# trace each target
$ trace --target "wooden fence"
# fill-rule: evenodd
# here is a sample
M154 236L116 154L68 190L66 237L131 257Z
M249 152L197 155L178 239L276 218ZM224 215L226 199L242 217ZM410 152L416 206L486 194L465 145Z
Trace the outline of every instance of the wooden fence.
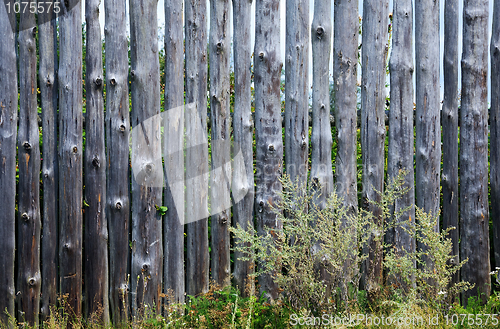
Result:
M280 0L255 0L255 45L250 44L251 0L233 0L232 18L229 0L211 0L208 31L207 1L165 0L165 81L160 81L156 1L129 0L130 44L126 32L126 0L105 0L105 60L104 64L98 0L85 0L86 35L85 58L82 53L81 2L74 0L41 3L34 12L11 0L0 6L0 251L0 322L7 322L9 315L35 325L46 318L61 295L68 310L79 316L102 310L102 321L118 323L143 312L146 304L160 312L165 294L175 302L185 302L185 294L196 295L208 291L210 279L223 286L233 283L243 291L254 265L235 258L231 266L229 225L245 226L254 219L258 232L281 227L270 207L281 188L278 178L286 171L292 179L318 181L325 195L336 189L353 213L360 207L371 207L377 221L382 220L379 210L364 201L377 200L386 180L396 176L400 169L410 170L404 184L415 190L396 203L396 210L416 204L432 214L442 210L442 227L461 227L450 233L457 259L469 258L460 277L477 285L463 297L490 292L490 220L493 228L493 263L500 266L500 0L495 0L491 44L488 50L488 0L464 0L463 18L462 86L460 119L458 109L458 1L445 0L444 99L441 107L439 79L439 1L415 0L415 23L412 0L395 0L392 14L388 13L389 0L363 0L362 47L357 47L360 24L357 1L335 0L331 19L332 0L315 0L313 9L307 0L286 0L286 54L282 61L280 51ZM383 283L382 245L371 239L362 284L367 291ZM361 61L361 94L362 204L358 205L357 158L357 72ZM419 247L402 229L387 238L401 250ZM279 293L270 275L259 278L260 289L275 299ZM129 139L136 127L145 131L146 146L129 148ZM390 99L389 126L385 124L386 96L385 87L387 63L390 69ZM284 128L282 132L281 75L284 60L286 66L285 83ZM488 125L487 66L491 65L491 106ZM232 209L221 206L231 202L227 184L241 197ZM239 145L241 154L231 162L229 139ZM333 38L333 90L330 96L329 61ZM312 123L309 123L309 75L312 71ZM234 89L230 79L230 54L234 54ZM335 178L332 169L332 143L336 143ZM172 111L194 103L194 111ZM416 217L413 207L400 220ZM150 120L168 112L168 121ZM330 111L335 115L335 130L330 125ZM309 23L309 10L314 10L314 19ZM133 173L135 163L143 175ZM206 127L209 104L210 130ZM417 52L413 64L413 41ZM387 160L384 146L388 134ZM308 66L311 51L313 67ZM166 142L161 144L160 129Z

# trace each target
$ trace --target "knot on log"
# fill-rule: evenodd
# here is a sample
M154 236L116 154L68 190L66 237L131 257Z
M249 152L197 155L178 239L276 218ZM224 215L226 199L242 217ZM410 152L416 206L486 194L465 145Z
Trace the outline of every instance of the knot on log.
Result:
M324 28L321 26L319 26L316 30L317 35L318 39L321 39L323 37L324 33Z
M26 141L26 142L23 143L23 146L27 152L28 151L31 149L31 145L30 143Z
M100 166L100 162L97 156L95 156L92 161L92 165L97 168L101 167Z
M100 87L102 84L102 79L101 77L97 77L94 82L97 87Z
M116 201L115 208L115 209L120 210L122 209L122 205L120 201L118 201L117 203Z
M29 221L29 215L27 213L23 213L22 216L21 216L24 221L27 222Z
M32 33L33 37L36 37L37 29L37 27L36 26L32 28Z
M125 132L126 127L125 126L123 123L121 126L120 124L120 130L121 132Z
M265 56L264 52L260 52L259 55L260 60L263 60L264 58L264 54Z
M116 85L116 81L115 78L111 78L110 80L110 84L114 86Z
M275 149L273 144L271 144L268 146L268 150L271 152L273 152Z
M135 75L135 71L133 70L131 70L131 77L134 77Z
M222 52L223 48L223 43L224 42L220 41L216 44L216 49L218 54Z
M36 285L37 281L36 279L32 277L33 278L29 278L28 281L28 285L32 287Z
M75 152L75 155L78 151L78 150L77 146L73 146L72 150L74 154Z

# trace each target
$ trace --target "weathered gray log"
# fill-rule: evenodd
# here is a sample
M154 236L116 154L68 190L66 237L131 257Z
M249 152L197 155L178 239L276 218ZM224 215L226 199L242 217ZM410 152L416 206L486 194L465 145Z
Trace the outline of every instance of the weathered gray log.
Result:
M439 71L439 32L439 2L432 0L415 0L415 38L416 60L416 145L415 153L416 181L416 202L418 206L428 213L435 215L439 212L440 198L440 170L441 148L440 104ZM423 257L427 267L432 266L431 258ZM426 250L426 246L418 241L418 249ZM439 224L437 220L434 230L439 230Z
M210 68L210 109L213 122L211 129L211 155L210 196L211 222L211 278L218 285L222 287L230 285L230 243L229 228L231 224L230 192L231 174L230 143L230 85L229 80L230 40L230 0L210 0L210 34L209 38Z
M414 103L413 74L414 70L412 42L413 18L412 0L401 0L394 3L393 16L393 30L392 49L389 66L390 70L390 82L391 86L390 93L391 101L390 105L388 157L387 166L387 175L389 181L393 180L402 170L407 172L402 188L410 188L409 192L396 201L393 207L393 214L397 214L406 208L412 207L398 218L394 218L396 223L407 222L404 226L399 225L391 229L386 233L385 242L395 247L399 255L403 256L409 253L415 252L416 241L408 231L412 226L415 219L414 166ZM405 287L405 282L400 278L389 278L389 282L398 283Z
M385 119L385 100L386 62L388 47L388 0L364 0L363 4L362 37L362 67L361 90L361 142L363 169L362 174L363 192L363 206L372 213L375 224L381 226L383 221L381 208L367 201L381 203L381 193L384 188L384 172L385 162L384 153L386 132ZM363 265L364 269L362 285L368 293L378 291L383 282L382 249L382 241L373 232L367 244L368 257Z
M139 163L140 172L132 172L132 241L131 276L132 316L144 314L146 308L160 313L161 305L163 249L162 244L162 218L160 212L156 208L162 205L162 177L160 127L160 86L157 30L157 3L153 1L145 3L140 0L130 0L130 9L131 75L132 119L132 126L136 133L132 132L132 167Z
M332 151L332 139L330 117L329 71L324 69L329 66L329 63L331 50L332 36L331 0L315 0L314 5L314 15L311 30L312 53L313 63L312 118L312 126L311 141L312 145L311 164L311 180L313 184L320 187L319 195L315 202L321 207L323 207L328 196L333 190Z
M50 307L55 307L57 299L58 265L58 234L57 230L58 214L58 183L57 122L58 83L56 74L58 65L57 44L57 31L54 11L38 13L39 21L45 22L38 25L39 33L39 82L41 97L43 141L42 158L42 176L43 190L41 250L42 270L41 305L40 311L42 322L50 316Z
M444 99L442 108L441 119L443 139L443 169L442 178L443 208L442 212L443 216L443 229L451 227L455 227L455 229L449 232L448 237L452 239L452 254L457 257L453 260L454 264L458 264L459 258L459 250L458 193L458 23L459 19L458 12L458 1L454 0L446 0L445 5L444 26L446 27L444 31L444 56L443 60L444 76ZM458 271L452 278L452 283L457 283L459 279Z
M491 99L490 122L490 173L491 195L491 204L492 210L491 217L493 221L494 257L496 267L500 267L500 0L495 0L494 5L492 35L490 48L491 56Z
M130 312L129 290L130 282L129 271L130 267L129 252L130 207L129 188L129 135L130 129L128 87L128 49L126 27L126 0L105 0L105 34L106 56L106 129L107 161L106 214L109 232L109 298L111 318L115 325L126 321Z
M334 57L333 69L335 117L338 144L336 164L336 188L338 195L344 198L344 202L351 212L357 212L357 181L356 158L356 127L356 80L358 49L358 4L347 0L335 0L334 29Z
M233 0L233 21L234 77L234 107L233 130L235 148L234 152L232 190L245 195L242 200L233 206L233 225L239 224L245 230L251 229L247 224L253 225L254 191L253 152L253 140L254 122L251 110L251 58L250 29L251 1L243 0ZM248 261L242 261L238 259L244 255L239 252L234 253L234 282L242 296L246 296L254 290L254 281L249 275L253 273L254 265ZM236 157L238 148L243 156L241 160Z
M73 1L59 3L64 14L59 17L59 106L59 195L61 202L59 202L59 259L60 293L67 296L66 312L75 318L81 315L82 286L82 167L82 48L81 3Z
M10 24L15 21L15 15L13 11L9 13L4 5L0 5L0 61L0 251L0 267L3 273L0 277L0 324L8 326L10 317L14 317L15 290L14 277L15 233L15 217L16 173L16 142L17 132L18 98L15 32Z
M169 208L164 218L164 293L169 295L166 302L183 303L185 299L184 242L184 184L175 185L174 182L184 182L184 166L178 164L184 164L184 152L178 152L184 148L184 110L175 110L184 106L184 67L183 20L183 0L165 0L165 51L166 55L165 62L165 111L170 111L169 121L165 123L165 143L163 147L165 159L166 187L164 198L164 204ZM174 200L174 194L176 200L180 200L178 205Z
M358 33L359 29L358 12L358 3L350 0L335 0L334 23L333 74L336 134L337 142L336 173L336 193L341 197L350 214L356 214L358 209L357 188L357 168L356 163L357 143L356 92L358 53ZM346 271L353 268L352 263L357 254L353 252L352 257L345 265L346 272L340 283L343 299L347 298L347 286L353 278L355 273ZM357 288L357 281L353 285Z
M96 320L103 324L108 324L110 320L109 315L108 252L108 227L106 215L106 169L104 125L104 109L103 88L104 84L102 58L102 43L99 19L99 8L100 0L86 0L85 5L86 33L86 114L88 119L85 124L86 136L86 145L84 157L85 184L85 210L84 214L85 232L85 305L84 309L87 317L93 316L100 316Z
M256 151L256 193L255 206L257 231L260 236L266 234L266 230L278 230L282 228L282 222L277 220L277 215L271 208L277 200L278 194L282 188L279 178L282 172L283 147L281 122L280 81L282 65L280 54L280 23L279 0L256 0L256 7L254 63L255 103L255 129ZM266 292L266 298L273 300L279 296L278 286L272 281L272 275L268 274L259 277L260 293Z
M462 69L462 83L460 145L460 238L460 257L469 261L461 268L461 279L475 284L474 288L462 293L462 303L466 306L469 296L477 296L481 292L481 300L485 303L490 294L491 285L490 271L488 181L488 162L487 89L488 51L488 20L489 4L488 0L465 0L464 4L463 19L463 50L461 63Z
M308 76L309 72L309 0L288 0L286 3L286 8L285 77L285 170L291 181L303 186L307 183L307 179L309 166L308 162L309 124L309 118L308 114L309 110L309 80Z
M206 36L207 26L206 20L207 0L193 1L185 0L185 22L186 104L195 104L194 110L186 110L185 122L186 140L186 179L194 178L186 187L186 200L187 244L186 291L188 295L196 295L208 291L209 285L208 215L208 148L206 115L207 109L207 40Z
M39 184L40 160L39 137L37 114L37 69L36 38L36 26L35 15L29 11L20 14L20 26L18 39L19 45L19 57L20 105L18 138L19 196L17 228L18 239L17 244L17 294L18 310L17 319L33 326L37 326L39 322L40 293L41 289L40 254L40 239L41 223L39 201Z

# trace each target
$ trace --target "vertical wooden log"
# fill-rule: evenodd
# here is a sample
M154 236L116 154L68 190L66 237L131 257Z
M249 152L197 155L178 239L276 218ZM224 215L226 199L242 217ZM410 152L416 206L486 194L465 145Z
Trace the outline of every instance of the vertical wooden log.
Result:
M58 97L57 78L56 74L58 65L57 42L57 31L54 11L45 11L38 14L39 24L39 83L41 96L43 141L42 158L42 173L43 193L42 218L41 257L42 263L41 312L41 321L45 321L50 316L50 308L56 306L58 269L58 234L57 230L58 214L58 161L57 144L58 128L57 119ZM54 2L49 2L52 8Z
M82 278L82 157L82 46L81 4L75 0L71 1L59 3L63 13L59 18L59 42L60 46L59 55L59 98L60 102L59 113L59 170L59 194L61 202L59 204L60 213L59 236L59 258L60 292L63 296L67 296L66 312L73 317L81 316Z
M358 6L354 1L342 0L335 0L334 29L334 61L333 68L335 112L335 120L337 131L338 147L336 162L336 183L337 193L344 198L344 202L351 212L357 212L357 182L356 159L356 132L357 128L356 97L356 92L358 41Z
M164 146L166 181L166 189L164 199L164 203L168 210L164 218L164 290L165 294L173 293L173 296L169 296L170 300L176 303L183 303L185 299L184 242L184 167L184 150L184 71L183 16L183 0L165 0L165 51L166 55L165 62L165 111L169 111L169 119L165 124L165 142Z
M29 11L20 14L19 39L19 58L20 106L18 139L19 197L17 228L18 235L17 250L17 261L18 267L17 272L18 310L17 319L30 325L37 326L39 322L40 293L41 289L40 254L40 235L41 225L39 199L40 156L37 102L37 65L36 42L36 26L35 15Z
M86 0L85 5L86 31L86 113L87 119L85 123L86 137L86 146L84 159L85 179L85 270L85 313L89 318L91 314L99 312L99 320L104 324L109 323L108 246L108 226L105 213L106 195L106 166L104 138L104 108L103 89L104 83L102 61L102 47L101 32L99 20L99 6L100 0Z
M426 212L434 215L438 213L440 201L440 171L441 149L440 104L439 71L439 22L439 2L432 0L415 0L415 38L416 60L416 148L415 152L416 160L416 204ZM431 260L425 256L426 267L432 266ZM418 242L418 249L426 250L426 246ZM439 230L439 222L436 222L435 231Z
M311 28L311 37L313 66L312 105L311 160L311 182L313 187L318 194L313 201L318 208L322 209L325 207L327 198L333 191L332 146L332 135L330 121L330 113L329 70L324 69L329 66L331 50L332 36L331 0L314 0L314 15ZM320 277L328 284L327 293L329 294L332 282L329 274L325 267L319 267ZM317 247L320 247L318 242Z
M413 11L412 0L402 0L394 3L393 12L393 30L392 49L389 66L390 70L390 95L389 136L387 174L389 182L395 178L402 169L407 172L402 188L410 188L409 192L396 201L393 207L393 213L397 213L408 207L412 207L398 218L393 218L397 222L408 222L405 227L399 225L386 233L385 241L396 248L401 256L414 252L416 247L416 241L408 231L411 227L410 220L415 221L414 166L414 128L413 124L414 102L413 72L414 72L412 43L413 17ZM401 278L393 278L389 280L401 283Z
M126 27L126 0L105 0L105 30L106 58L106 122L107 168L106 207L105 211L107 219L109 232L109 299L112 322L117 325L126 321L130 313L129 292L130 282L129 271L130 267L129 254L130 205L129 192L129 143L130 121L129 116L128 49Z
M242 0L233 0L233 21L234 77L234 106L233 129L235 147L234 151L235 157L233 164L232 190L245 195L242 200L233 206L233 222L235 226L239 224L244 230L249 230L253 224L254 192L253 149L253 132L254 124L251 109L251 69L250 18L252 1ZM234 282L243 296L247 296L247 285L249 289L248 293L254 290L253 279L248 276L254 272L254 266L251 262L238 260L243 254L235 251L234 258ZM238 147L241 152L242 159L236 157Z
M143 314L146 307L159 313L161 308L160 294L162 290L162 226L161 215L156 209L162 202L163 169L161 163L160 114L160 100L159 65L157 31L157 3L153 1L145 3L140 0L130 0L131 61L132 124L136 132L132 137L132 166L139 165L140 172L133 172L132 179L132 251L131 270L132 292L132 315L138 315ZM143 138L144 143L138 143Z
M442 180L443 208L442 212L443 218L443 229L450 227L455 227L455 229L449 232L448 237L452 239L452 255L456 255L452 262L457 265L459 261L459 250L458 193L458 23L459 19L458 12L458 1L454 0L446 0L445 4L444 27L444 56L443 60L444 76L444 98L441 119L442 123L443 145L443 167ZM452 283L457 283L459 279L458 271L452 278Z
M280 54L280 23L279 0L256 0L256 7L254 65L255 103L256 175L256 202L255 206L257 229L259 235L265 235L267 230L278 230L282 228L282 222L277 220L277 216L271 208L277 200L279 192L282 188L279 178L282 172L283 150L280 95L280 81L282 65ZM271 275L261 275L259 279L261 293L266 292L266 298L273 300L279 296L278 286L273 282Z
M0 267L3 273L0 277L0 324L7 326L9 322L9 316L13 317L15 296L14 275L15 235L15 217L16 173L16 148L18 105L17 71L15 41L15 13L6 11L6 5L0 5L0 59L0 251Z
M331 0L315 0L314 5L314 15L311 32L313 57L313 88L312 101L313 119L311 138L312 144L311 167L311 181L321 188L319 197L316 201L318 205L324 206L327 197L333 190L333 176L331 156L332 140L330 121L329 70L324 69L329 66L332 37L331 4Z
M357 100L356 93L358 50L358 33L359 29L358 12L358 5L357 1L341 0L334 0L334 38L333 73L335 110L335 120L337 135L336 182L336 190L351 214L357 214L357 169L356 165L357 139L357 111L356 104ZM346 273L341 283L344 298L346 298L347 285L356 273ZM352 267L346 264L346 269ZM356 257L354 252L352 258Z
M492 218L493 222L494 256L496 267L500 267L500 0L495 0L494 5L492 34L490 50L491 54L491 98L490 121L490 173Z
M309 72L309 0L287 0L286 5L286 52L285 56L286 60L285 67L285 154L286 172L290 177L293 182L303 186L307 183L308 168L309 114L309 80L308 76Z
M382 192L384 187L384 168L385 164L384 153L386 132L385 121L385 98L386 62L388 46L388 0L364 0L363 4L362 39L362 69L361 92L361 141L363 168L363 197L364 205L374 216L375 224L381 226L383 221L381 208L368 202L368 200L381 203L381 195L377 191ZM364 262L363 285L368 294L377 291L382 284L383 272L382 260L383 254L381 241L373 233L370 237L368 244L368 259Z
M187 242L186 287L186 293L193 296L208 291L209 285L208 218L208 171L207 108L207 41L206 37L207 25L206 20L207 0L185 0L185 30L186 94L186 104L190 105L190 110L186 110L185 122L186 126L186 202Z
M467 263L462 267L461 274L462 280L475 283L475 287L462 294L462 301L465 306L470 296L477 296L481 292L481 300L485 303L489 296L491 287L490 270L489 239L488 171L488 119L487 88L488 53L488 24L489 0L466 0L464 4L463 19L463 50L461 63L462 67L462 87L460 145L460 212L461 216L460 239L460 254L463 260L469 258Z
M230 94L229 71L230 47L230 12L230 0L210 0L210 34L209 38L210 50L210 107L212 124L211 125L211 152L212 158L210 190L211 218L211 277L216 284L222 287L230 285L230 245L229 228L231 224L231 207L230 198L231 170L230 147Z

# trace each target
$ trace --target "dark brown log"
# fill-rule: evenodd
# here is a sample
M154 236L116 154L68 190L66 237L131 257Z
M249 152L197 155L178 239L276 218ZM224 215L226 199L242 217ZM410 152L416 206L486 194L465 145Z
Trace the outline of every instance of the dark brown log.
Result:
M130 289L129 230L130 226L129 169L129 143L130 121L129 116L128 51L126 25L126 0L105 0L105 33L106 55L106 133L107 159L106 214L109 232L109 298L111 318L115 325L126 322L130 313L130 304L129 297Z
M42 264L41 309L40 307L41 321L45 321L50 316L50 308L56 306L58 274L58 234L57 230L58 214L58 177L57 130L57 109L58 97L57 78L56 74L58 65L57 44L57 31L54 11L38 13L39 22L44 22L38 26L39 32L39 82L41 97L43 142L42 157L42 173L43 193L42 216L41 257Z
M0 278L0 324L10 327L9 317L14 317L15 288L14 281L15 230L15 222L16 168L16 143L17 131L18 99L15 30L13 30L11 23L15 23L15 15L13 11L7 12L5 5L0 5L0 59L0 251L0 267L2 271Z
M85 5L86 31L86 115L88 119L85 124L86 136L86 145L84 159L85 181L85 252L85 313L88 318L92 316L102 324L108 324L110 320L109 315L108 254L108 226L106 214L106 165L104 135L104 109L103 88L104 84L102 58L102 47L101 32L99 20L99 6L100 0L86 0Z
M19 38L19 58L20 106L18 139L19 195L17 230L18 235L17 248L17 296L18 308L17 320L36 327L39 322L40 296L41 286L40 257L40 239L41 223L39 201L39 183L40 161L39 136L37 113L37 65L36 42L36 29L35 14L28 11L20 14Z
M491 90L490 135L490 171L491 193L491 202L492 212L491 217L493 221L494 257L496 267L500 267L500 0L495 0L494 5L492 34L490 50L491 54Z
M66 299L66 312L72 317L81 317L82 299L82 187L82 153L83 149L82 136L82 28L81 3L74 0L59 3L64 14L59 17L59 104L59 195L61 202L59 202L59 260L60 292Z
M163 258L162 235L162 217L157 208L162 205L163 170L161 158L160 121L160 86L157 30L157 3L138 0L132 0L130 2L131 64L132 128L132 241L131 278L132 316L144 315L146 308L159 314L161 309L162 273Z

